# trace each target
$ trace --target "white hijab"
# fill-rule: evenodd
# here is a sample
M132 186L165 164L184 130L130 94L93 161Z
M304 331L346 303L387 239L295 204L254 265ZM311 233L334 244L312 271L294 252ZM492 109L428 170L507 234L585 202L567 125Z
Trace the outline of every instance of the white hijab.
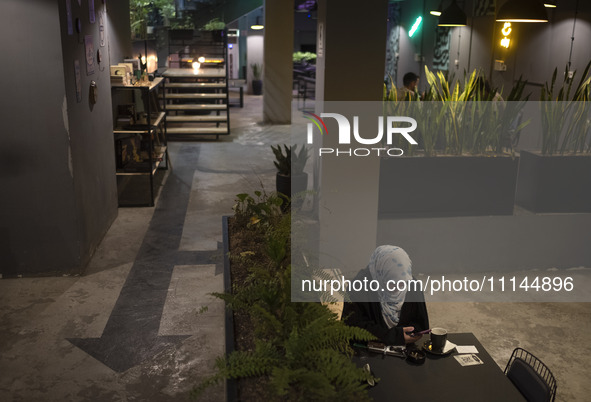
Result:
M389 245L384 245L376 248L371 257L368 265L371 276L376 280L380 282L380 289L376 292L378 296L381 306L382 315L389 328L396 326L399 322L400 312L406 296L406 287L402 290L395 289L389 292L386 286L388 281L407 281L412 279L412 263L407 253L402 249L398 247Z

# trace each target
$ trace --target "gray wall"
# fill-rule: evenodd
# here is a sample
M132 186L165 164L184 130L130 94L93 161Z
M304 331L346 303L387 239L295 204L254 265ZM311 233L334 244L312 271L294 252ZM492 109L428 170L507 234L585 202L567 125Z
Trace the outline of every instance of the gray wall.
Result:
M103 48L103 62L100 68L96 61L94 75L86 76L83 34L92 34L96 51L99 47L98 13L96 24L89 24L88 2L72 2L73 18L81 17L83 33L67 36L65 1L56 2L7 0L2 2L0 16L0 37L3 59L0 70L6 92L2 99L3 140L0 149L0 174L3 193L0 226L0 273L4 276L80 273L117 214L117 204L112 127L108 47ZM74 59L80 60L81 72L82 102L76 101ZM98 103L91 107L88 101L90 79L98 83ZM102 1L95 1L96 11L104 7Z
M404 248L412 258L414 268L420 273L471 273L492 271L503 272L538 269L588 267L591 263L591 250L588 246L588 235L591 224L591 214L556 214L552 215L529 215L462 217L448 218L380 220L378 224L377 244L393 244Z
M60 12L62 31L62 47L65 83L68 106L68 113L74 175L76 210L78 217L81 266L84 267L117 214L117 192L115 174L114 146L109 61L106 56L109 48L107 43L102 49L104 60L100 65L96 62L96 53L100 46L99 41L98 13L105 10L103 1L95 1L96 22L92 25L89 21L88 2L82 2L80 8L76 2L72 2L73 16L78 16L83 20L81 39L76 34L67 36L65 13L65 7L60 7ZM85 35L92 35L95 54L94 73L87 76L83 40ZM75 58L81 61L82 102L77 102L75 85L74 63ZM95 81L98 87L98 101L93 107L89 101L89 88L91 80ZM122 40L129 40L129 36L118 39L116 26L109 24L113 32L107 32L107 38L112 37L115 44ZM114 52L120 52L123 47L115 45ZM121 23L129 24L128 20L120 19Z
M426 82L424 71L425 64L431 68L433 59L433 52L435 41L435 31L437 23L437 18L429 14L430 7L428 5L434 1L416 1L408 2L403 3L401 10L399 55L398 64L398 74L396 82L398 88L403 87L403 75L409 72L413 72L420 76L419 85L420 92L424 90ZM423 17L422 24L412 38L409 38L408 33L419 15ZM415 59L416 55L424 57L422 59ZM437 8L438 2L434 7Z
M464 27L452 28L449 70L459 77L466 71L482 68L485 76L489 77L493 86L503 90L503 95L507 96L515 82L521 74L530 82L527 90L532 93L531 100L538 100L541 85L550 80L555 67L562 73L569 58L576 0L561 0L556 9L547 9L550 23L529 24L523 23L513 24L513 42L511 48L505 51L499 46L501 23L496 23L493 16L472 17L474 0L465 0L464 10L468 17L468 26ZM435 41L434 30L438 20L428 12L438 7L440 0L409 1L402 2L400 27L401 31L397 86L402 87L402 76L407 72L412 71L420 75L422 79L419 84L421 92L425 88L424 69L425 64L431 68ZM580 1L575 30L575 39L572 54L572 70L577 70L580 74L591 58L591 47L589 43L591 36L591 1ZM423 15L423 25L417 34L410 38L407 33L418 15ZM507 66L507 72L492 71L492 62L496 59L504 60ZM415 54L423 54L424 63L415 60ZM498 8L504 4L506 0L498 0ZM450 1L443 1L446 6ZM460 62L455 64L456 59Z
M129 0L106 1L107 10L108 36L108 42L110 61L111 65L121 62L126 58L132 55L131 50L131 34L129 8ZM98 5L103 1L101 0L95 0L95 3Z
M504 52L499 45L501 23L495 23L493 16L476 17L470 18L472 10L471 2L467 2L466 8L469 27L452 29L451 56L451 69L461 75L466 70L482 67L487 77L490 77L492 85L503 89L503 95L507 96L516 80L522 75L530 84L526 90L532 93L531 100L538 100L541 85L550 80L554 69L558 67L559 72L563 72L569 58L575 11L576 0L561 0L556 9L547 9L550 23L513 24L513 42L510 48ZM572 54L572 70L578 70L579 77L587 63L591 60L591 47L589 43L591 36L591 1L580 1L574 35L575 39ZM491 71L491 62L495 59L505 60L507 71ZM456 70L452 61L457 57L458 43L460 47L460 64ZM491 39L491 32L494 28L494 45ZM497 5L502 6L505 2L500 0ZM470 47L470 34L472 42Z
M77 217L74 190L73 167L70 160L71 151L67 128L68 120L64 110L67 106L65 92L58 8L57 3L40 0L25 2L17 0L4 1L0 15L0 41L4 60L0 65L0 74L3 78L4 93L0 110L2 117L2 139L0 147L0 175L2 188L0 230L0 267L2 275L67 271L80 264Z

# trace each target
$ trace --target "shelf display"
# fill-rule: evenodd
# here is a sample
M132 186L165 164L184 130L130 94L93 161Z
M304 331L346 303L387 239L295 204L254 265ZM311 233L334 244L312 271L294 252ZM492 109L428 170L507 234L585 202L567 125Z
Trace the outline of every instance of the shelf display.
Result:
M111 85L112 93L119 91L132 91L136 103L130 104L116 104L117 113L113 132L115 137L116 176L129 176L142 175L149 176L150 182L150 196L148 206L154 206L154 176L159 169L168 169L169 159L166 138L167 133L166 120L166 111L160 107L157 95L160 88L164 92L164 80L160 77L140 85ZM138 206L136 205L122 205L120 200L120 206Z

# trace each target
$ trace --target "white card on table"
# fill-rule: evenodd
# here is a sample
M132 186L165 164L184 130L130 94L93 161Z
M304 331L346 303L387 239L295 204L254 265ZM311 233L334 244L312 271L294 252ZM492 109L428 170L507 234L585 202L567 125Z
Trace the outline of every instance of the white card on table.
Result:
M459 355L454 355L454 358L459 362L461 366L467 366L478 365L483 364L482 360L479 358L474 354L461 354Z
M467 354L478 353L478 351L476 347L472 345L468 345L464 346L456 346L456 350L458 353L459 354Z

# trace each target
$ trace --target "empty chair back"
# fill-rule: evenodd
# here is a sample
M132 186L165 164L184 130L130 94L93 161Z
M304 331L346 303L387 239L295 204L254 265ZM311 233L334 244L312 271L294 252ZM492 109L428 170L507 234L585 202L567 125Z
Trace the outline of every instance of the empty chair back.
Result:
M516 387L529 402L552 402L555 398L557 386L555 378L547 366L532 354L521 348L516 348L513 352L511 357L505 369L505 373Z

